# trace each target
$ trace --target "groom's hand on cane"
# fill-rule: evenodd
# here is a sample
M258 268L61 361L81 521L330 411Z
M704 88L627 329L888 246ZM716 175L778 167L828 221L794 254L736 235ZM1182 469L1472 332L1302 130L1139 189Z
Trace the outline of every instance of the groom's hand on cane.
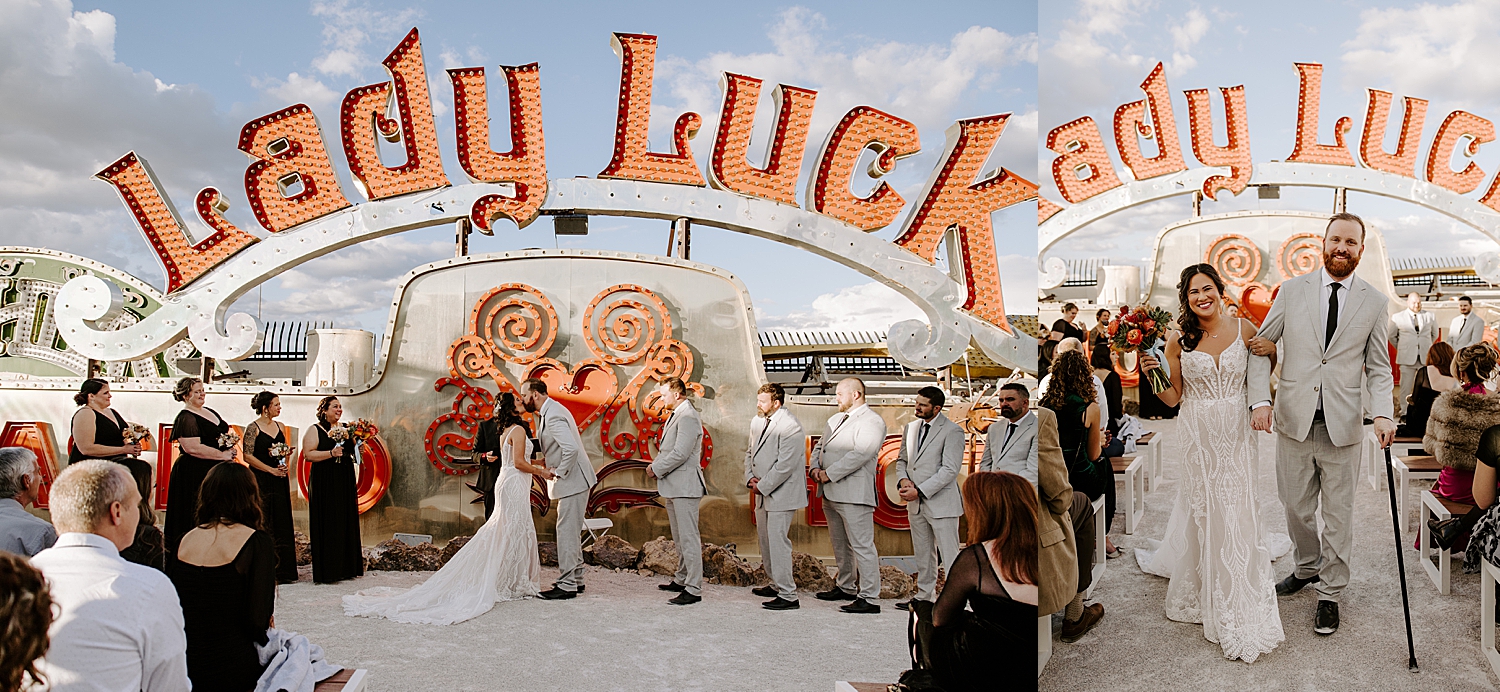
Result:
M1378 417L1373 420L1373 427L1378 439L1381 448L1384 449L1389 447L1393 442L1396 435L1397 426L1390 418Z

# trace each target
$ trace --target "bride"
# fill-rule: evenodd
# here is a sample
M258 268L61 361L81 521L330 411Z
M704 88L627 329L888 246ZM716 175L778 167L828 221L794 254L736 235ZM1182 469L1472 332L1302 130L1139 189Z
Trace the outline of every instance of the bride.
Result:
M1180 332L1170 333L1165 353L1173 386L1158 395L1168 405L1182 404L1177 424L1184 459L1175 504L1162 542L1152 541L1155 553L1138 549L1138 562L1144 571L1169 578L1165 610L1169 620L1202 624L1205 638L1221 645L1225 658L1253 662L1259 655L1271 652L1284 638L1275 591L1266 532L1256 498L1259 457L1247 403L1247 340L1256 335L1253 323L1226 316L1223 306L1224 283L1212 266L1198 263L1183 270L1177 287L1181 307ZM1157 359L1142 355L1142 369L1161 368Z
M498 400L496 417L499 421L502 468L495 492L497 505L490 518L444 567L422 584L409 590L379 587L343 597L344 612L349 616L381 617L404 623L447 625L471 619L488 612L496 602L538 596L541 573L537 541L530 510L530 491L533 475L548 479L556 477L544 467L527 463L528 440L521 418L521 407L512 393L503 393Z

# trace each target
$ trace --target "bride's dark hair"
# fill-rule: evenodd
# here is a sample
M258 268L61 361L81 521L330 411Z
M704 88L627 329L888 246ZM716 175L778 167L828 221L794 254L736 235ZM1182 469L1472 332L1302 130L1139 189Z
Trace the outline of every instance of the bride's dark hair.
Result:
M1198 317L1189 304L1188 293L1191 281L1196 275L1203 274L1213 282L1222 298L1225 291L1225 284L1218 272L1212 265L1200 263L1188 266L1182 271L1177 287L1179 300L1180 314L1177 320L1182 332L1179 341L1183 351L1194 351L1205 333L1198 321Z
M497 433L502 434L513 425L520 425L530 433L524 421L516 411L516 399L514 394L510 392L504 392L499 397L492 417L499 422Z

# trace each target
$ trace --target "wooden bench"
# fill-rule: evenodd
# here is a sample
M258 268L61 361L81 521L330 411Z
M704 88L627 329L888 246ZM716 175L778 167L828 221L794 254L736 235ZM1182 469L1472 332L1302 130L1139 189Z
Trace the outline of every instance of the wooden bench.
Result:
M1144 447L1147 458L1147 471L1144 481L1144 486L1147 490L1158 489L1161 482L1162 470L1162 453L1165 436L1155 431L1150 431L1136 439L1137 448Z
M1408 494L1410 483L1414 480L1436 480L1442 468L1432 455L1412 455L1392 458L1392 464L1397 483L1396 494L1398 515L1397 522L1403 533L1407 530Z
M363 669L354 669L346 668L331 677L317 684L314 688L314 692L362 692L366 689L367 671Z
M1500 580L1500 569L1485 559L1480 561L1481 567L1481 600L1480 607L1481 629L1481 646L1493 671L1500 677L1500 654L1496 648L1496 585Z
M1450 551L1440 548L1432 543L1430 532L1427 522L1429 518L1444 520L1467 513L1473 506L1453 502L1436 496L1427 490L1421 492L1422 505L1419 512L1418 541L1418 551L1422 566L1427 575L1438 588L1440 594L1447 595L1450 590L1451 570Z
M1145 457L1139 454L1110 458L1114 474L1124 482L1125 526L1125 534L1133 534L1137 524L1143 516L1145 507L1145 478L1148 474Z
M1084 600L1091 600L1092 593L1102 577L1107 563L1106 544L1107 533L1106 526L1106 506L1103 494L1091 503L1095 522L1095 544L1093 565L1091 571L1091 580L1089 588L1084 591Z

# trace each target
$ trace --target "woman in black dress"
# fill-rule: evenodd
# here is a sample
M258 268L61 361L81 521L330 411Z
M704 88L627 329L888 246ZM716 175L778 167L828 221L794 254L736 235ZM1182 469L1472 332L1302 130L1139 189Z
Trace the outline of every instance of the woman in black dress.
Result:
M222 436L232 431L230 427L218 413L204 407L206 392L202 381L194 377L186 377L179 381L173 391L173 397L185 405L174 421L172 436L180 450L171 467L165 524L166 548L169 556L174 555L183 536L196 526L199 487L210 469L221 462L234 459L234 448L220 443Z
M287 461L296 450L292 450L278 458L270 453L273 445L287 443L286 433L275 419L282 412L279 397L269 391L263 391L254 396L250 405L260 417L245 427L242 443L243 456L253 472L258 486L265 523L264 527L274 538L277 558L276 575L279 583L292 583L298 580Z
M194 690L236 692L254 689L263 671L255 646L268 642L267 629L273 626L276 554L273 538L261 529L263 518L253 472L238 464L218 464L209 471L198 492L197 526L183 537L168 571L181 603L187 646L187 669Z
M1429 348L1424 367L1417 371L1415 383L1402 425L1398 427L1397 437L1424 437L1433 405L1441 393L1456 388L1459 382L1451 375L1451 365L1455 355L1454 349L1446 342L1436 342Z
M314 583L332 583L363 575L363 561L357 500L357 478L354 462L354 442L348 439L336 444L329 434L342 416L342 406L335 396L327 396L319 402L317 423L308 430L303 439L304 460L312 464L309 476L309 521Z
M958 690L1000 689L1000 680L1036 680L1038 595L1037 517L1039 508L1035 489L1023 477L1004 472L975 472L965 481L962 491L968 525L968 547L958 554L940 597L932 608L932 632L927 653L931 669L943 689Z
M74 399L80 407L73 416L71 424L72 443L69 448L68 464L90 459L103 459L126 465L136 482L143 497L151 496L152 466L136 457L143 450L140 443L125 443L123 435L128 424L110 405L112 397L108 383L102 379L91 378L84 381Z

